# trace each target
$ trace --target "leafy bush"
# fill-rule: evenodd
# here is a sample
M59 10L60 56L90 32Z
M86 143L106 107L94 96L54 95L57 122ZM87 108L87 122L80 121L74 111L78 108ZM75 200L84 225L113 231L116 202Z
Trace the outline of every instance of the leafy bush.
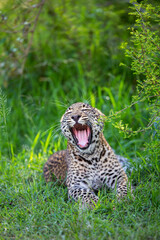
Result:
M118 112L111 112L109 118L114 117L114 118L125 110L139 103L145 103L146 109L148 113L149 117L147 126L140 128L136 130L132 130L132 127L128 127L128 124L124 125L121 120L119 123L114 124L116 127L130 136L137 133L145 131L151 128L156 122L159 126L160 106L160 83L159 54L160 46L159 25L160 21L159 17L160 7L158 6L154 7L153 5L147 3L143 3L139 4L133 1L133 6L129 8L131 8L132 12L128 13L135 17L135 22L134 26L129 28L131 36L130 43L123 42L121 46L125 51L125 55L131 59L131 69L136 76L137 82L137 87L136 95L133 95L132 103L127 107L123 109ZM122 62L121 65L125 65Z

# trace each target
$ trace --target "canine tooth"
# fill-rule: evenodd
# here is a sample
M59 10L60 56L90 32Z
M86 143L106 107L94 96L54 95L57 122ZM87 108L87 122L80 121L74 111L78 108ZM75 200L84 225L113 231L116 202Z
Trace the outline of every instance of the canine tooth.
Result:
M90 128L88 126L87 128L87 132L88 138L90 133Z

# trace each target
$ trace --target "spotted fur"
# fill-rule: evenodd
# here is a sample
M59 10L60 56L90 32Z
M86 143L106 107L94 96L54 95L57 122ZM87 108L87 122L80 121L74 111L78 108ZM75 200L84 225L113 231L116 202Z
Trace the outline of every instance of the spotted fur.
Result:
M103 115L98 109L94 108L87 104L83 103L76 103L69 107L61 119L61 128L62 132L68 141L67 149L56 153L52 155L44 165L44 174L46 181L51 181L52 175L56 175L55 176L66 184L68 189L68 196L76 200L80 199L84 205L88 204L92 206L98 202L98 198L94 192L105 185L113 189L116 187L118 197L124 197L127 193L128 178L122 166L120 161L121 157L116 155L110 146L106 141L102 132L103 128ZM90 135L90 141L87 146L81 148L75 140L72 129L77 125L82 127L89 126L91 130Z

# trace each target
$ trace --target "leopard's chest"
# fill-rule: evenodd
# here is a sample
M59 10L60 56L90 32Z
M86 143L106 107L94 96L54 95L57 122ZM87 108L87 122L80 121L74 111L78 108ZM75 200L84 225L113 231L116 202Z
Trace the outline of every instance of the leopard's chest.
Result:
M78 177L80 181L80 185L84 185L82 186L83 188L85 184L86 185L90 188L96 190L97 190L102 187L104 183L101 180L99 172L93 167L89 167L85 169L84 173L80 174L80 176Z
M104 182L102 178L101 179L102 168L103 170L102 164L101 162L97 162L96 158L92 159L92 161L88 159L82 159L78 158L76 162L76 159L74 163L72 166L72 174L74 170L75 172L76 170L76 175L75 173L77 180L78 180L82 183L81 184L83 188L85 183L86 185L95 190L97 190L103 186L104 184Z
M95 153L96 154L90 155L81 155L77 153L75 155L75 152L70 152L70 160L69 173L68 177L72 179L74 181L72 182L77 182L81 183L81 187L85 187L85 185L86 185L95 190L97 190L103 186L105 182L106 178L105 177L105 171L107 166L109 154L108 156L108 150L103 146L99 146L99 147Z

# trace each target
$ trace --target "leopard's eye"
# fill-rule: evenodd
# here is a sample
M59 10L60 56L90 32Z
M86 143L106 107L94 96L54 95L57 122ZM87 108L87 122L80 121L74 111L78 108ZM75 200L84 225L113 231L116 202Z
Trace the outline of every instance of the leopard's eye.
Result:
M67 113L71 113L72 112L72 108L70 107L69 107L66 112Z
M84 110L84 112L90 110L86 108L81 109L82 113Z
M72 110L70 110L65 113L67 114L71 114L72 112Z

